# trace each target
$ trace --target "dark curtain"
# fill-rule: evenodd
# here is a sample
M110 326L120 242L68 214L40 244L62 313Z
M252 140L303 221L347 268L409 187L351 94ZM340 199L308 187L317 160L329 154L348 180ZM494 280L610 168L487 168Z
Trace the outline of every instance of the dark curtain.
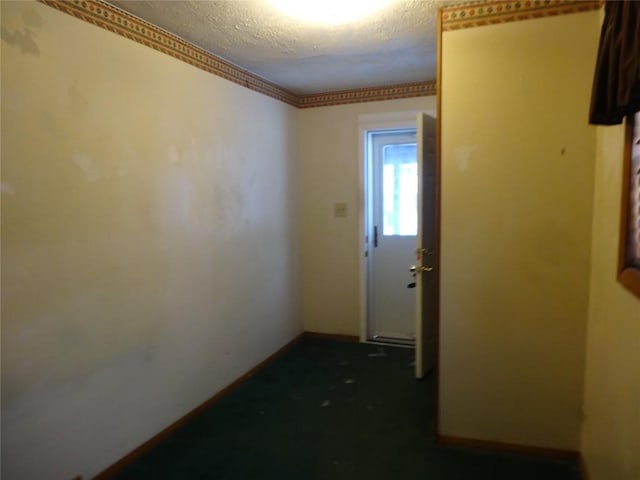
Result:
M640 1L610 1L605 2L605 17L602 28L593 87L589 122L593 124L607 125L620 124L626 115L640 110Z

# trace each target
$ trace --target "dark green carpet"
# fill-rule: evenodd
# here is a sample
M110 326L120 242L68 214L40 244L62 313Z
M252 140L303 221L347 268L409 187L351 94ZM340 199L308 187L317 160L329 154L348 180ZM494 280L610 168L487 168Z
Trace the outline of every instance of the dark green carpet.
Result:
M228 480L271 479L346 479L513 480L578 480L580 476L574 463L535 459L514 455L489 453L472 449L437 446L433 441L433 417L434 385L431 377L419 382L413 378L413 351L409 349L327 341L307 338L154 449L119 473L117 479L224 479Z

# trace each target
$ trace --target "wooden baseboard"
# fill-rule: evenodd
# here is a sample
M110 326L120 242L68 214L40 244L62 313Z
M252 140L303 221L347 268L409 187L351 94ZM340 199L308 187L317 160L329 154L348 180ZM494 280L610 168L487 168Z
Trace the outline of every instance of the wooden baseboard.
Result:
M458 446L496 451L500 452L517 454L566 460L570 460L579 462L580 456L579 451L539 447L524 445L490 441L438 434L436 438L437 443L445 445Z
M350 342L359 342L360 338L358 336L335 334L321 333L317 332L313 332L305 331L303 335L307 338L322 339L335 341Z
M139 457L157 445L187 423L191 421L221 398L228 394L252 376L289 350L303 338L307 335L302 333L254 367L200 405L173 423L138 447L109 467L97 475L93 480L106 480L111 478L125 467L130 464Z
M584 456L580 454L578 463L581 476L582 480L589 480L589 475L587 465Z

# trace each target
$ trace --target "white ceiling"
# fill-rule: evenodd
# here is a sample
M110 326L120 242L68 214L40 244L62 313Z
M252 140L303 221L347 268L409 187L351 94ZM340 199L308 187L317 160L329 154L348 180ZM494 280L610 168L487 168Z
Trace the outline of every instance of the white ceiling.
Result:
M392 0L390 5L366 18L351 24L328 26L294 20L284 15L266 0L209 0L152 1L108 0L114 5L280 86L297 94L305 94L433 80L436 75L436 18L438 6L454 1L432 0Z

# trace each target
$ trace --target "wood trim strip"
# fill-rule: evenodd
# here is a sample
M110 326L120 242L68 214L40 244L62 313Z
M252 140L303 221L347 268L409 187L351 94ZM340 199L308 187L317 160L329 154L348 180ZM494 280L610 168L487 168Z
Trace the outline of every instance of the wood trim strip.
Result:
M589 480L590 478L588 469L586 461L584 455L580 454L578 464L580 472L581 478L583 480Z
M312 108L345 104L406 98L435 95L436 91L436 82L432 81L420 82L379 87L364 88L323 93L306 95L301 95L298 99L298 108Z
M314 332L304 332L304 338L328 340L346 342L356 343L360 342L360 338L357 336L337 334L333 334Z
M442 7L443 31L449 31L495 24L582 12L600 9L605 2L599 0L494 0L480 3L470 2Z
M436 85L437 89L436 96L436 144L435 167L435 253L436 272L435 279L436 299L434 328L436 357L434 368L435 392L434 406L435 416L435 435L438 436L440 432L440 372L439 368L440 350L440 297L441 257L441 207L442 151L442 89L443 85L442 78L443 9L439 7L437 19L437 45L436 72L437 76Z
M359 336L341 335L311 332L303 332L278 350L207 400L161 431L94 477L94 480L108 480L118 473L138 458L156 446L186 424L194 419L205 410L209 408L219 400L228 394L275 360L291 349L304 338L309 338L348 342L359 342Z
M627 244L629 233L629 209L631 165L632 149L632 145L634 136L635 118L635 114L625 116L625 128L623 158L622 180L620 218L618 254L617 279L626 289L640 299L640 269L635 268L627 264Z
M106 480L111 478L142 455L150 450L186 424L194 419L204 411L209 408L219 400L231 392L251 377L288 351L304 338L306 334L302 333L231 383L203 403L192 410L139 446L94 477L94 480Z
M580 462L580 453L574 450L570 450L540 447L491 441L454 436L444 435L437 435L436 438L437 443L444 445L490 450L499 452L541 457L564 460L568 460Z
M618 279L619 283L625 287L626 289L640 299L640 270L629 267L625 267L618 275Z

